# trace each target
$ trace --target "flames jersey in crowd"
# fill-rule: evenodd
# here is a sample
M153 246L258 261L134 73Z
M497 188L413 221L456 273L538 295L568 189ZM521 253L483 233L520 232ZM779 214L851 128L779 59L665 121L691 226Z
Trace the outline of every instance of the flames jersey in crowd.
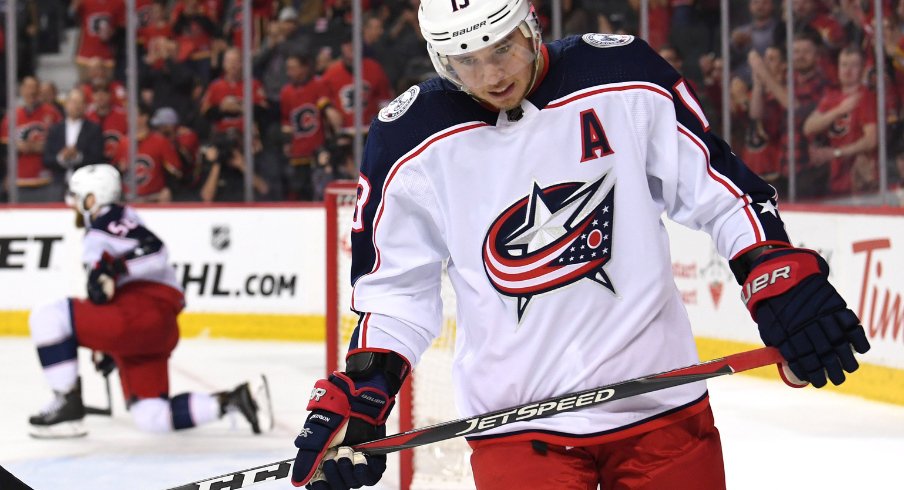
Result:
M171 15L173 22L173 29L178 45L177 57L178 61L205 59L210 58L212 42L218 31L216 24L219 18L219 5L215 2L197 2L194 12L186 12L186 2L175 2Z
M127 100L128 96L126 87L120 82L116 80L111 80L106 84L110 93L113 104L123 107L127 106ZM79 87L84 96L86 104L92 104L94 99L94 87L92 83L84 83Z
M202 111L205 111L212 107L217 107L226 97L231 96L238 99L240 105L244 97L244 81L234 82L221 77L211 82L203 97L202 104ZM219 119L213 123L213 131L224 132L231 130L242 131L243 123L243 117L241 113L235 114L223 115ZM265 104L265 97L262 84L256 78L252 82L252 89L251 89L253 105L261 105Z
M132 282L141 281L157 283L175 289L181 295L183 291L177 280L173 267L169 263L168 250L159 238L146 228L144 223L132 208L113 204L92 221L86 232L83 243L82 261L86 268L91 268L100 260L104 253L125 259L128 272L117 279L117 288Z
M137 196L145 196L161 192L167 185L166 174L170 174L178 178L182 176L182 162L172 142L163 135L155 131L151 131L143 138L139 140L136 150L136 166ZM128 167L128 152L129 140L128 136L123 136L120 141L115 160L124 173ZM124 181L123 192L128 194L128 183Z
M274 16L277 3L266 0L252 0L252 22L251 20L252 31L251 42L253 50L257 50L263 41L262 37L267 31L267 26L268 20ZM242 29L243 20L242 16L244 7L241 0L236 0L226 15L226 29L231 35L232 46L242 46L243 28Z
M860 101L852 111L839 117L833 121L826 132L827 142L829 146L835 149L841 148L860 140L864 135L863 127L867 125L876 125L877 120L876 107L876 95L870 90L864 86L859 88ZM831 193L840 195L852 193L853 187L852 174L855 161L854 155L830 160L829 189ZM826 113L838 106L850 95L836 89L832 89L825 94L816 110L821 113ZM869 152L870 167L875 167L875 152ZM874 173L878 169L870 168Z
M370 58L364 58L362 62L363 70L362 88L363 94L363 123L366 127L375 118L383 103L387 102L393 94L387 77L380 64ZM351 73L346 67L343 61L339 60L330 65L322 75L322 79L329 88L335 106L339 109L343 116L343 128L354 128L354 81Z
M689 84L645 43L630 36L589 34L558 41L543 47L547 70L523 104L521 118L491 111L445 81L434 79L409 89L381 111L367 138L352 236L352 309L361 314L349 348L392 349L415 364L441 330L440 276L444 261L457 297L457 326L454 377L457 407L464 417L681 367L698 361L690 323L672 275L669 240L661 219L663 213L683 225L710 233L721 256L729 258L758 243L788 240L776 209L774 190L756 176L713 134ZM588 445L663 425L702 411L709 405L704 381L529 422L519 422L473 438L472 442L504 433L566 445Z
M63 120L59 112L50 104L38 103L31 109L20 106L16 110L16 132L19 141L44 141L51 126ZM42 185L50 182L50 171L44 167L42 153L18 153L17 184L25 186ZM8 117L4 115L0 128L0 139L4 144L8 143L9 126Z
M313 78L303 84L286 83L280 93L281 122L284 128L289 128L291 137L289 158L311 157L317 149L323 145L325 137L322 121L322 111L330 102L329 88L319 79Z
M121 106L112 106L106 116L99 115L94 108L90 107L86 113L85 118L98 124L102 128L104 143L104 155L110 162L114 162L117 157L117 153L119 148L120 140L128 134L128 127L127 112Z
M124 26L125 16L125 3L121 0L81 0L76 8L76 12L81 21L80 38L76 56L77 60L82 63L87 63L90 59L95 57L112 62L114 57L110 37L116 30Z

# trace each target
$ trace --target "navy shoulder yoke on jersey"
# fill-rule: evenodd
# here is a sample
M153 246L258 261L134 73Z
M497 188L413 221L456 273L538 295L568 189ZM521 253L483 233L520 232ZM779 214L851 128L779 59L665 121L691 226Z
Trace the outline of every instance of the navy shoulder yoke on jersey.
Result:
M90 228L108 235L137 241L136 247L121 258L128 260L153 254L161 250L164 244L156 235L140 223L127 218L126 208L118 204L110 204L107 211L92 220Z
M405 92L400 98L408 94L414 94L399 114L394 114L387 118L382 117L386 113L381 110L381 116L375 119L369 130L363 166L373 171L377 170L373 165L390 166L406 153L420 144L431 136L440 132L447 128L470 122L481 122L494 125L498 114L483 107L467 94L459 90L450 83L440 78L434 78L421 83ZM369 178L375 177L367 172ZM395 105L399 99L389 105Z
M109 204L107 211L97 216L91 220L90 227L91 229L107 233L112 233L109 229L110 225L120 222L124 215L124 207L118 204Z
M666 90L671 90L681 76L644 41L627 35L586 34L573 36L552 42L546 45L549 62L549 68L542 83L528 99L539 108L546 107L550 102L583 90L606 85L636 82L655 84ZM600 41L600 38L612 40L609 42Z
M731 150L728 144L713 133L693 88L675 69L643 40L624 35L586 34L582 36L573 36L547 44L550 66L542 85L528 98L535 106L543 108L574 93L598 87L602 90L607 86L629 86L634 82L655 87L672 99L677 120L680 126L677 130L690 138L697 139L709 152L709 163L714 170L732 182L750 202L766 204L767 208L775 207L777 196L775 189L757 176ZM765 232L764 241L790 242L778 213L757 216Z

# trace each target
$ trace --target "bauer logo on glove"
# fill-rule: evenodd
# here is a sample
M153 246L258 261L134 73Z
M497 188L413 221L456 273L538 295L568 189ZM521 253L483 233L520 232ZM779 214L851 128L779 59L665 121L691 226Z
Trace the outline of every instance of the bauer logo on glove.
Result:
M775 270L770 273L766 273L744 284L741 294L742 299L745 305L748 304L753 295L764 289L768 286L775 284L778 279L791 279L791 267L787 266Z

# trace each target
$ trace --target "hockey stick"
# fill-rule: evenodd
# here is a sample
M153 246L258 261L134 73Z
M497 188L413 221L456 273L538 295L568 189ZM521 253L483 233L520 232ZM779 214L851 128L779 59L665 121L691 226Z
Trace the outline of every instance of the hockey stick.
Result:
M109 373L104 375L105 384L107 399L107 404L106 408L102 408L91 406L85 406L85 413L95 415L112 416L112 400L110 384Z
M0 465L0 487L4 490L35 490L17 478Z
M385 454L466 435L474 434L513 423L533 420L598 405L612 401L720 376L727 375L769 365L782 363L783 359L776 348L764 347L689 366L596 388L554 397L540 401L491 412L474 417L460 419L410 431L357 445L353 448L371 455ZM169 489L174 490L233 490L243 488L262 481L282 479L288 477L294 458L231 473Z

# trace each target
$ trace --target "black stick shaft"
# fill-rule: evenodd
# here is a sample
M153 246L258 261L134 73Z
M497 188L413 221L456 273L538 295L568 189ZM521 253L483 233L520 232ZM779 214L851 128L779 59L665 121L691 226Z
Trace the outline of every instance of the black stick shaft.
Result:
M0 489L7 490L35 490L17 478L0 465Z
M410 431L353 446L356 450L375 455L385 454L466 435L471 435L513 423L539 419L571 411L599 405L616 400L769 365L782 363L783 359L776 348L764 347L722 358L614 384L559 396L540 401L495 411L474 417L460 419ZM282 479L289 475L294 458L231 473L173 488L168 490L236 490L262 481Z

